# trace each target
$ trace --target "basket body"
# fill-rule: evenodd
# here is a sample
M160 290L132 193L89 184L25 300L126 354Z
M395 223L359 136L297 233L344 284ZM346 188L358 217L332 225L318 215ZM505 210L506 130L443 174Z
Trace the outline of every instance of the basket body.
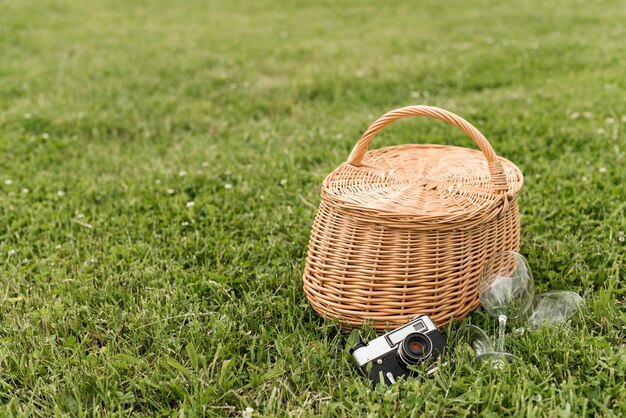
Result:
M478 305L478 285L483 264L490 255L500 250L519 250L520 230L517 196L523 180L520 170L509 161L486 153L458 147L434 145L404 145L363 152L358 150L359 142L350 159L327 177L322 188L322 198L312 229L307 260L303 278L305 294L315 311L325 318L338 319L341 327L347 329L368 323L380 331L403 324L419 314L427 314L440 328L451 320L462 318ZM449 113L437 108L410 106L409 114L397 116L391 120L430 111Z

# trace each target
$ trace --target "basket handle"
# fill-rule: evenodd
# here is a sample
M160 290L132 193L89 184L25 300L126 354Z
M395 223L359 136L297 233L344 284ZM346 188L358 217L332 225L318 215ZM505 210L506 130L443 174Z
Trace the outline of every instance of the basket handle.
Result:
M436 107L421 105L414 105L393 110L386 113L368 127L355 146L348 158L347 162L354 166L360 166L371 141L376 134L386 126L399 119L411 116L425 116L440 120L451 124L457 127L474 140L487 160L490 173L491 182L495 193L505 193L508 189L506 175L499 159L491 145L481 132L470 123L461 117L449 111Z

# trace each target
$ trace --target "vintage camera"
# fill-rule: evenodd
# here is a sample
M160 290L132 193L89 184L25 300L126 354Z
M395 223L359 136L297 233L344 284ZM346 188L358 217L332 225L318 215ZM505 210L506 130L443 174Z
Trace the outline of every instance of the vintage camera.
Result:
M405 325L373 340L366 345L361 342L353 346L350 350L354 362L360 369L375 384L379 383L394 384L398 378L402 378L413 372L410 367L426 360L432 364L427 373L430 374L437 369L433 361L445 351L445 338L438 330L430 318L424 314L416 317Z

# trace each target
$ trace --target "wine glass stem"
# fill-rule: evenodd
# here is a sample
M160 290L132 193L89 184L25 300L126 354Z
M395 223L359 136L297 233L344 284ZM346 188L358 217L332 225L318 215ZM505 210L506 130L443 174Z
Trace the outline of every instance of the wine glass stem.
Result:
M500 314L498 318L499 320L499 331L496 350L500 352L504 352L504 340L506 324L507 320L507 316L503 314Z

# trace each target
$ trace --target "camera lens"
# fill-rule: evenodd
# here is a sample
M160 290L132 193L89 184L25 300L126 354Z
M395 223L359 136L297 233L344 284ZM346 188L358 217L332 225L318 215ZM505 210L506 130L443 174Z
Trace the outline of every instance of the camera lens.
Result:
M406 366L413 365L422 360L430 356L432 349L432 345L429 338L425 335L420 333L412 333L407 336L398 347L398 351L397 353L400 363Z
M416 356L422 356L423 354L424 348L424 344L420 341L415 340L410 343L408 349L410 353Z

